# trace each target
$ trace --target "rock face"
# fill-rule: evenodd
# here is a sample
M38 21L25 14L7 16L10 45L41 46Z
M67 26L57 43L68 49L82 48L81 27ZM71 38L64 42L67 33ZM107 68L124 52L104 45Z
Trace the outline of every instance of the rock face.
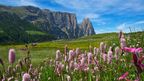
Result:
M88 18L85 18L81 24L79 25L80 29L79 35L80 37L83 36L87 36L95 34L94 28L93 28L92 24Z
M33 24L39 29L42 31L55 36L59 39L64 38L75 38L83 36L87 36L90 35L95 34L93 27L91 23L88 18L83 21L81 25L78 25L76 17L76 15L72 13L61 12L57 12L51 11L47 9L41 9L36 7L30 6L13 7L5 6L0 6L0 11L5 11L9 12L14 13L19 16L22 20L25 20Z

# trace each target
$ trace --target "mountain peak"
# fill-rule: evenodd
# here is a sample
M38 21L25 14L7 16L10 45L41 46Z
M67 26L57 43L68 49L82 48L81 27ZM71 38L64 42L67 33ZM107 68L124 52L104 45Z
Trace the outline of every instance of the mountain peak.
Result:
M12 7L12 6L7 8L7 6L4 6L0 7L1 10L0 11L6 11L11 12L15 14L21 19L29 22L39 29L40 31L45 32L49 34L53 35L59 39L60 38L76 38L78 37L91 35L95 34L92 24L93 23L91 23L89 18L85 18L79 27L79 24L78 26L76 15L73 13L65 12L61 12L53 11L46 9L41 9L37 7L31 6L22 6Z
M91 20L87 17L82 20L84 21L89 21Z
M80 36L84 36L82 35L87 36L95 34L95 32L91 22L89 18L84 18L81 24L80 25L81 33L80 31ZM82 31L83 31L83 32L82 33Z

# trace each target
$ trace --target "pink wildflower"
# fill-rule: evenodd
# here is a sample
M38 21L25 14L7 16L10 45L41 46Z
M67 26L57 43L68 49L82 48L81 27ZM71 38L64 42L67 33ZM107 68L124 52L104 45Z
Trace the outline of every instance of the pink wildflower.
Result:
M75 53L76 51L76 55L79 55L80 53L80 49L78 48L77 47Z
M91 64L92 62L92 57L93 59L92 54L92 53L89 52L88 55L88 64Z
M139 53L143 51L143 49L141 48L134 48L124 47L124 49L123 50L127 52L134 53Z
M15 50L14 49L10 49L9 52L9 63L13 64L15 60Z
M116 47L115 50L115 59L118 60L119 56L118 58L119 55L117 54L120 54L120 50L119 47Z
M123 34L122 29L119 33L119 40Z
M85 64L86 58L83 56L81 60L80 59L81 65L82 66Z
M107 63L111 63L111 62L113 58L113 56L112 47L110 47L108 52L107 59Z
M56 53L56 61L60 61L61 59L61 55L60 50L57 50Z
M103 55L103 61L106 62L107 58L107 54L105 52Z
M99 52L99 48L94 47L94 55L97 56Z
M122 50L125 46L126 48L126 42L125 38L121 38L120 41L120 45Z
M100 45L100 52L103 53L104 51L104 42L101 42Z
M75 54L76 53L72 50L69 51L69 56L68 61L70 61L74 58Z
M26 72L23 76L23 77L22 81L30 81L30 75L27 73Z
M140 62L143 60L139 59L138 54L139 53L143 51L143 49L141 48L131 48L125 47L123 50L127 52L133 53L133 57L134 65L136 66L138 73L141 73L142 72L142 68L143 64Z
M117 79L119 80L123 80L127 78L125 77L127 77L129 73L127 72L126 72Z

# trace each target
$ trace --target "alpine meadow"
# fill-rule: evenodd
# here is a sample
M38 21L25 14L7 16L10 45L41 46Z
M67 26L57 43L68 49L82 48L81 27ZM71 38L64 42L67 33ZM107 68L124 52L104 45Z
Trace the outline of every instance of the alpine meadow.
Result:
M69 1L67 0L0 0L0 81L144 81L144 16L144 0L128 0L124 1L118 0L109 0L111 1L103 0L90 0L92 1L84 0L80 1L76 0Z

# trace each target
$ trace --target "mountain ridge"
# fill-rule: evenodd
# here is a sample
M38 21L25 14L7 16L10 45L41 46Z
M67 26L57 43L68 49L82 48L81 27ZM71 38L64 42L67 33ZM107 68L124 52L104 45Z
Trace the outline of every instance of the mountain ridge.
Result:
M37 7L31 6L18 6L12 7L14 6L8 6L0 5L0 11L2 11L16 14L21 19L27 21L32 24L39 29L39 30L53 35L58 39L68 38L68 39L81 37L82 36L86 36L95 34L94 29L91 22L90 21L90 20L87 21L80 24L80 26L79 26L77 21L76 14L72 13L64 12L57 11L59 12L48 10L50 9L41 9Z

